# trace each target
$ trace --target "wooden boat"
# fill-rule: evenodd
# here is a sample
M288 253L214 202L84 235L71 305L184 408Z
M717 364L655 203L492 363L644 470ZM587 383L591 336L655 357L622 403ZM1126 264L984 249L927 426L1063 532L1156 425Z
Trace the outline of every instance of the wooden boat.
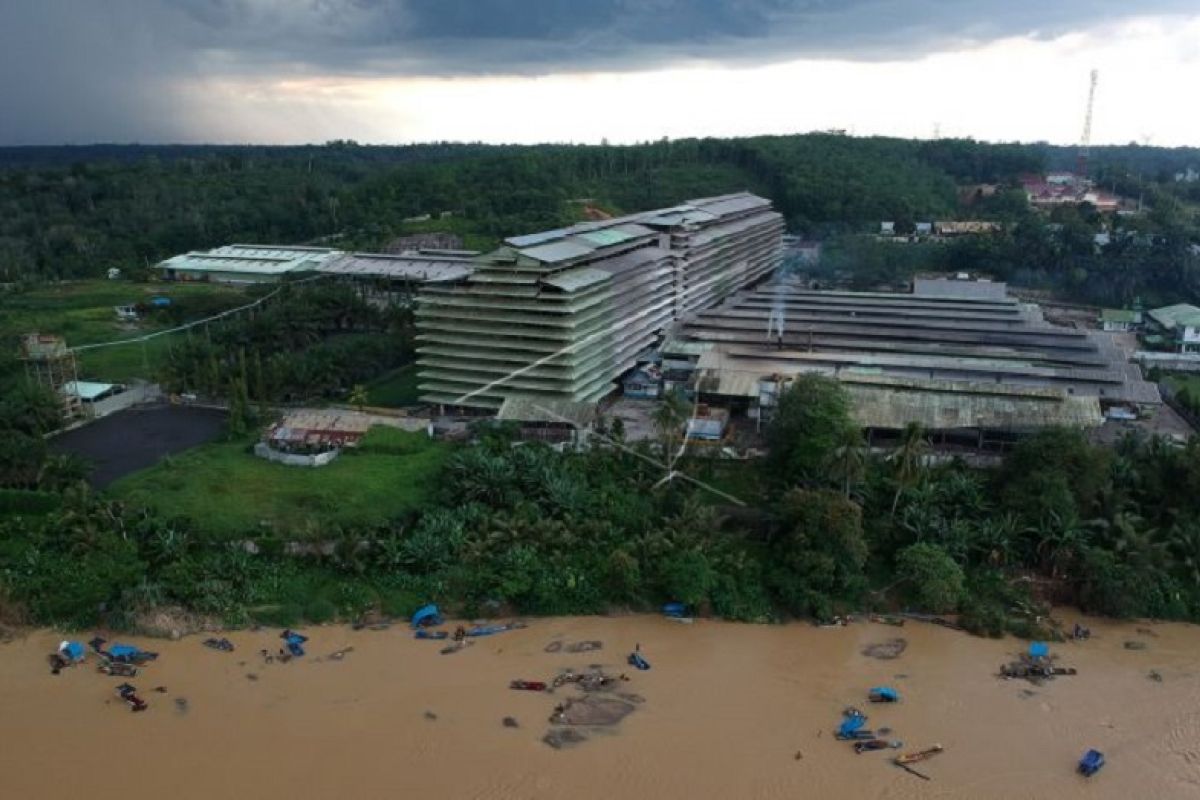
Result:
M899 755L894 759L894 763L902 766L926 760L943 751L944 748L939 744L936 744L925 750Z
M891 748L892 749L898 749L902 744L898 741L889 741L881 739L870 739L872 740L858 741L853 745L854 749L857 754Z
M871 614L868 620L873 623L884 624L900 627L905 624L904 618L894 615L889 615Z
M538 691L545 691L547 687L546 683L538 681L514 680L510 682L510 688L515 690Z

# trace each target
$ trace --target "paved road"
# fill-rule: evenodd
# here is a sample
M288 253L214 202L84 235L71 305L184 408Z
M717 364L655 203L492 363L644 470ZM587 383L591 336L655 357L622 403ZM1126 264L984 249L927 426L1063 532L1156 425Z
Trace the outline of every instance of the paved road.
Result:
M153 465L167 455L178 453L213 439L223 431L226 413L214 409L163 405L134 408L115 413L55 437L48 442L52 450L77 454L89 460L94 466L88 481L96 488L104 488L120 477Z

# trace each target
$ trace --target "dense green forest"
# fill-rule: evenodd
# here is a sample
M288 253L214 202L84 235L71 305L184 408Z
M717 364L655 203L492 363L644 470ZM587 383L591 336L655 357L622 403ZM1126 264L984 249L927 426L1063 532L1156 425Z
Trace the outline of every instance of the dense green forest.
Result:
M457 447L433 477L437 490L421 507L370 526L335 522L314 511L307 533L336 546L304 556L285 555L286 535L256 527L243 531L254 547L202 532L194 519L155 512L89 491L64 463L23 475L8 470L0 506L0 619L85 626L101 623L121 628L152 608L181 607L232 624L317 622L374 610L397 617L432 599L460 613L581 614L683 601L697 611L740 620L823 619L851 611L907 609L960 614L964 626L979 634L1052 635L1038 626L1047 602L1072 602L1100 614L1200 620L1200 448L1130 437L1113 450L1092 446L1076 431L1049 431L1021 442L998 469L972 469L957 460L933 465L923 431L911 427L889 454L869 452L847 414L848 400L836 382L810 375L790 387L767 434L770 454L766 461L745 463L694 457L679 467L697 482L662 483L655 459L677 447L680 427L669 411L659 415L661 441L625 445L619 424L605 429L593 448L562 453L541 445L514 446L505 427L484 426L475 444ZM4 439L36 436L52 423L33 396L3 407Z
M1019 212L1014 203L995 202L975 209L961 207L958 187L987 181L1009 185L1021 174L1072 161L1075 150L1044 145L988 144L965 140L921 141L812 134L793 136L663 141L631 146L501 146L441 144L404 147L367 147L344 141L309 147L162 147L0 148L0 281L98 276L113 265L134 272L178 252L238 241L294 243L324 241L347 247L378 248L395 236L423 227L403 220L430 214L437 223L483 246L505 236L569 222L579 216L583 198L617 213L667 205L695 196L750 188L771 198L793 231L818 238L874 229L879 220L909 220L983 215L1006 220ZM1101 183L1142 199L1161 216L1178 223L1169 234L1194 238L1197 184L1175 183L1175 172L1200 165L1200 150L1131 147L1093 148L1091 166ZM1029 270L1056 269L1056 265L1039 263L1036 252L1021 259Z

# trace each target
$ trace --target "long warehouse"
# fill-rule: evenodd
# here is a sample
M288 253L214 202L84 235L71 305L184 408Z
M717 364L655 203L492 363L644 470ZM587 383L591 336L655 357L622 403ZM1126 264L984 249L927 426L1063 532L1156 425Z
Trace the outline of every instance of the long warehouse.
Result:
M802 372L816 372L839 378L854 400L857 419L866 428L894 430L914 421L934 430L978 429L1016 431L1056 424L1086 427L1101 424L1103 413L1115 408L1130 413L1149 410L1162 403L1158 392L1105 334L1053 326L1044 321L1038 308L1009 299L1002 283L944 280L917 280L913 294L815 291L784 280L739 293L718 308L699 311L682 320L661 348L667 384L696 387L704 397L744 408L752 416L769 407L779 384Z

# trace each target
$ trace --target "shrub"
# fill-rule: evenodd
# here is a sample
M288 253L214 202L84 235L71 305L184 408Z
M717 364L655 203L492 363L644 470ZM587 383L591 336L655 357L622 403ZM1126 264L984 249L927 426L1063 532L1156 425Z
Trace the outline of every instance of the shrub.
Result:
M897 556L897 577L906 582L909 596L921 609L935 613L955 612L965 595L963 571L943 548L929 543L917 543L902 550Z

